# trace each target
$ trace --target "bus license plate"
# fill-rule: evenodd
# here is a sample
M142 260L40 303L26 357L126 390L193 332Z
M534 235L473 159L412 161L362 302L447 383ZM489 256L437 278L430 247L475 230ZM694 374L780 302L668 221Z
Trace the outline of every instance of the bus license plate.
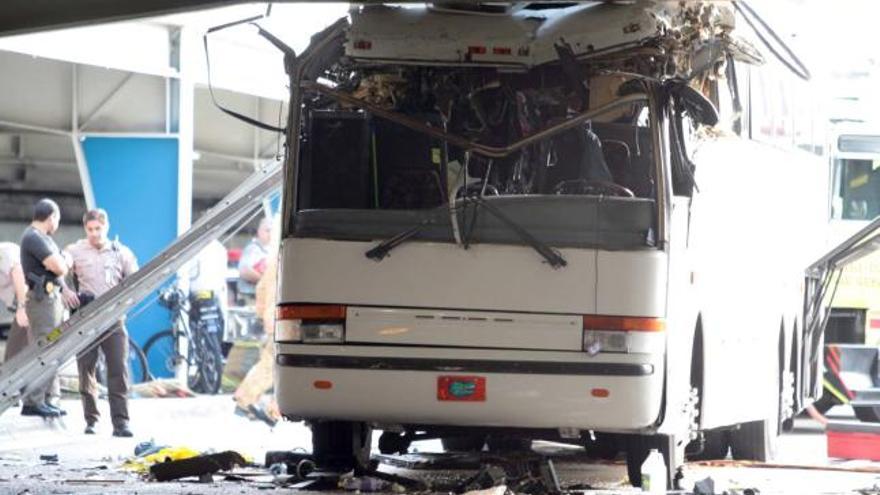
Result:
M473 376L439 376L437 383L437 396L439 401L486 401L486 381L485 377Z

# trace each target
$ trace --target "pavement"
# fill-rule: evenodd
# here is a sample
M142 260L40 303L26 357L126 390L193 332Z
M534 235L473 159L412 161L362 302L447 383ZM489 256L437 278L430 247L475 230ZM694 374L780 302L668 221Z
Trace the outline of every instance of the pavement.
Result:
M261 470L239 470L239 481L227 481L218 476L213 482L201 483L195 481L162 483L147 481L138 474L122 469L122 463L133 456L135 447L142 442L151 441L158 445L183 446L204 452L234 450L261 464L267 450L309 450L311 433L302 423L282 422L272 428L233 414L234 406L229 395L188 398L133 399L130 405L134 438L114 438L108 421L99 424L98 435L83 435L84 422L78 400L64 400L61 405L70 413L64 419L51 421L21 416L13 408L0 416L0 494L170 494L252 494L270 492L294 492L289 488L279 488L271 482L272 476ZM708 477L714 478L717 494L723 489L757 488L760 494L862 494L880 484L880 462L831 460L825 455L825 434L815 422L798 418L795 431L781 438L777 464L832 468L828 470L690 464L684 468L684 487L692 487L695 481ZM547 442L536 442L534 448L540 452L553 454L556 469L564 486L591 486L592 490L580 489L578 493L597 494L638 492L626 484L625 466L620 461L601 463L582 461L576 450ZM439 441L414 442L411 452L441 452ZM425 476L424 472L418 473L385 466L382 470L408 476ZM429 476L469 476L472 472L431 472ZM108 417L107 403L103 400L100 406L104 418ZM40 456L57 456L57 462L40 460ZM850 472L843 469L875 472ZM295 491L304 495L311 492Z

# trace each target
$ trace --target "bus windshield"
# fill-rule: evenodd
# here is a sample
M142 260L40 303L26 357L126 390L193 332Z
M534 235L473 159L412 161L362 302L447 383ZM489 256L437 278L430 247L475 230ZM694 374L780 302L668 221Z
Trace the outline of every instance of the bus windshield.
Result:
M588 104L571 100L561 72L544 69L515 74L485 69L389 67L364 69L353 80L333 86L316 87L323 96L307 103L298 176L297 211L288 228L293 236L356 240L386 239L417 225L413 240L523 244L520 228L541 242L560 247L600 247L625 249L653 247L656 188L651 111L640 83L624 76L600 76L591 81Z

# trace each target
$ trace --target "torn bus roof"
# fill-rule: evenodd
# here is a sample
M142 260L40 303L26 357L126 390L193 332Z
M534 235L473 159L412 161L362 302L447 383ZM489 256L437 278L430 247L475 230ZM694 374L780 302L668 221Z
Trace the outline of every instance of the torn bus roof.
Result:
M644 0L623 5L601 2L593 2L558 8L531 9L527 7L500 14L475 13L425 6L415 7L370 5L353 9L345 47L346 55L360 62L392 62L398 64L479 66L508 67L522 70L558 60L557 43L567 43L577 58L588 58L636 47L652 47L672 56L675 62L675 73L666 75L686 76L705 59L715 60L727 52L746 62L761 62L760 54L748 43L733 36L735 17L729 2L688 2Z

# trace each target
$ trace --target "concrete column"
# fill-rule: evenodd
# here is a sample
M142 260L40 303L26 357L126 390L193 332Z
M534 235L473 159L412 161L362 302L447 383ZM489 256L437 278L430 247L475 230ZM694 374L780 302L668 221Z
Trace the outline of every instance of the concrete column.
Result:
M178 235L188 230L192 222L193 177L194 117L195 59L199 52L199 35L191 28L182 27L171 33L171 62L179 70L179 78L172 80L171 89L173 110L171 114L176 116L176 121L171 122L172 132L177 132L179 138L178 165L178 208L177 227Z

